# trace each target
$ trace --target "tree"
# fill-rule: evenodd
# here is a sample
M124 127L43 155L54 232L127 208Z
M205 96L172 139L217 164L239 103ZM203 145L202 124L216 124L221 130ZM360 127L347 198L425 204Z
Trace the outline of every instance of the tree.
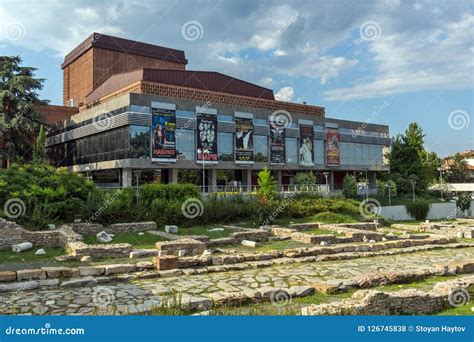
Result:
M308 172L300 172L296 174L295 179L295 184L298 185L315 185L316 183L316 177L312 171Z
M46 156L45 146L46 138L44 127L45 126L41 125L40 128L33 150L33 162L38 164L39 163L44 163L46 160L45 156Z
M258 183L259 187L257 193L260 198L268 201L277 198L276 186L276 182L269 169L265 168L259 172L258 177Z
M463 183L469 181L469 171L467 162L461 154L457 153L457 154L447 159L448 160L447 181L450 183Z
M342 188L342 192L345 197L348 198L353 198L357 197L357 183L355 177L354 177L350 175L346 175L343 180Z
M434 158L433 154L430 154L431 161L428 163L426 158L427 152L423 147L424 141L424 135L422 130L417 123L411 123L404 134L399 134L393 139L391 151L388 155L390 163L391 174L390 178L397 184L398 191L402 193L412 193L412 181L416 182L416 191L420 192L426 190L429 183L432 180L430 174L434 174L432 161Z
M32 142L31 137L36 135L41 123L41 119L40 115L35 108L40 105L44 105L48 102L40 100L37 92L42 89L44 80L39 78L34 77L35 68L19 66L23 60L19 57L0 56L0 136L2 167L7 167L13 160L20 159L30 160L31 156L31 146Z

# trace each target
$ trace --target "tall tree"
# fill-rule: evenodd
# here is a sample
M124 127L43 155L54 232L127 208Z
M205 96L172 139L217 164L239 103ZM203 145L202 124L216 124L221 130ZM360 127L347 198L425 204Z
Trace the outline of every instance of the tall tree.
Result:
M32 139L38 131L41 120L40 115L35 108L40 105L44 105L48 103L39 99L38 91L42 89L44 80L40 78L35 78L35 72L37 68L21 66L22 61L19 56L0 56L0 155L2 162L2 167L7 167L11 161L20 159L27 160L31 159L31 146L34 142Z
M46 152L45 147L46 137L44 127L45 126L41 125L39 131L33 150L33 162L36 163L44 163L46 160Z
M417 191L424 191L433 177L434 173L433 171L428 172L428 168L432 168L432 161L435 157L431 154L429 160L425 157L430 154L424 149L424 133L420 126L416 123L411 123L404 133L396 136L393 141L391 151L388 156L390 162L391 178L397 185L397 189L402 193L408 193L412 191L412 182L416 182L415 187Z

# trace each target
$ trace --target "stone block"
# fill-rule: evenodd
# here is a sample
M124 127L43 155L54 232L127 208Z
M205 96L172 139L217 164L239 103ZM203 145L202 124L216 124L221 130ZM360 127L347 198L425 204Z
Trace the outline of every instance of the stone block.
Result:
M105 271L105 275L124 273L132 272L136 270L136 266L133 264L114 264L112 265L104 265Z
M243 240L247 240L259 242L264 242L268 240L269 233L265 230L257 229L250 229L244 231L231 233L231 235L235 240L239 242Z
M174 225L165 225L165 232L168 233L173 234L177 234L178 232L178 226Z
M48 278L68 278L77 277L81 274L80 273L78 268L60 267L42 267L41 269L45 271Z
M68 280L63 281L60 286L63 287L70 287L89 286L93 286L98 284L98 280L93 277L88 276L90 277L76 278L72 278Z
M185 250L186 255L201 255L206 248L206 244L202 242L193 239L185 238L180 238L180 239L172 241L157 242L155 245L157 249L163 252L167 255L178 255L180 250Z
M316 291L317 291L324 294L332 294L338 292L339 289L337 285L331 283L323 282L316 282L318 283L313 283L312 285Z
M105 272L105 268L100 266L90 266L92 267L87 266L81 267L82 266L78 267L80 275L81 276L99 276L104 274Z
M162 256L159 256L154 258L154 260L155 268L160 271L171 270L180 268L179 267L179 260L177 256L171 255L166 255Z
M18 281L31 280L46 279L46 271L39 269L25 269L23 270L18 270L17 273L17 279Z
M15 281L16 279L16 272L12 271L1 271L0 274L0 282L4 282Z

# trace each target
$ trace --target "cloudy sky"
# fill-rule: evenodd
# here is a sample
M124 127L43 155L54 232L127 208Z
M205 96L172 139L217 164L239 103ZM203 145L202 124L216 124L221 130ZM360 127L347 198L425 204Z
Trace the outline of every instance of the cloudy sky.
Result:
M392 135L399 133L412 121L418 121L426 132L426 147L443 156L474 147L474 6L472 1L403 1L399 0L271 1L242 0L162 1L74 1L54 0L30 1L0 0L0 55L22 55L25 64L38 67L38 75L47 79L42 96L55 104L62 104L62 75L60 67L64 55L94 31L185 50L189 69L218 71L274 89L276 96L281 100L307 103L326 107L326 116L331 117L390 125Z

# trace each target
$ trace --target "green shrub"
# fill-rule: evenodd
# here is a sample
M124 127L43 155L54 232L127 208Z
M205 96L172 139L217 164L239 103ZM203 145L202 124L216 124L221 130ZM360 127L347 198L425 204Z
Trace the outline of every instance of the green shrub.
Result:
M298 185L315 185L316 183L316 177L312 171L308 172L300 172L296 174L295 179L295 184Z
M397 195L397 188L396 184L393 180L383 181L378 180L377 183L377 195L383 197L388 197L389 193L389 188L390 190L390 196L393 197Z
M189 184L165 184L152 183L143 185L140 190L139 197L141 202L145 205L150 205L155 199L159 198L165 200L170 200L183 201L189 198L199 198L199 193L198 189L195 185Z
M342 194L347 198L356 198L357 196L357 183L355 177L354 177L350 175L346 175L343 180L342 189Z
M457 202L457 207L461 210L465 211L470 209L471 205L471 193L469 192L463 192L459 194Z
M429 203L424 201L417 201L419 202L415 202L407 203L405 206L408 213L412 217L417 220L425 220L428 214L429 210Z
M257 193L259 197L264 199L268 201L275 199L277 196L276 186L276 182L269 169L266 168L259 172L258 177L258 183L259 187Z
M318 214L313 217L315 221L318 221L326 223L343 223L354 222L354 220L351 216L345 215L340 214L332 212L323 212Z

